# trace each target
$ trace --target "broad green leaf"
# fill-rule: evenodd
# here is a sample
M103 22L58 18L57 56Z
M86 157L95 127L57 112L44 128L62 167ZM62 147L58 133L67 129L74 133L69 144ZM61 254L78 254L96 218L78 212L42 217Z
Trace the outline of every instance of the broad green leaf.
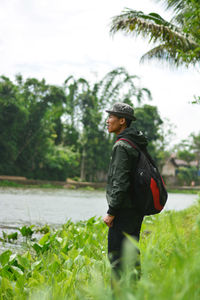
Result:
M49 232L47 233L39 240L39 244L42 245L44 245L49 239L50 233Z
M3 291L8 290L13 290L13 288L10 282L7 278L2 278L1 283L1 288Z
M60 268L60 264L56 261L54 261L51 265L50 263L49 270L53 273L59 272L58 271Z
M11 255L12 255L12 251L10 250L8 250L4 252L0 255L0 262L2 266L3 266L8 263Z
M42 264L42 260L39 260L35 262L31 265L31 270L36 270L40 269L40 268Z
M39 281L34 278L30 278L28 281L28 287L37 287L39 285Z
M38 254L42 252L42 246L37 243L34 243L33 247L32 245L33 248L37 253Z
M29 251L28 251L21 257L23 257L27 258L30 262L33 261L32 257Z
M17 254L12 254L9 259L9 264L12 265L16 265L16 260Z
M20 230L21 234L25 237L31 237L34 232L32 229L34 226L28 226L30 227L26 226L23 226Z
M11 270L16 277L18 277L22 275L23 275L23 270L22 272L21 268L14 266L12 266L11 268L10 266Z
M17 255L17 262L25 269L29 269L31 265L29 260L28 259L28 258L20 256L21 255Z
M8 241L13 240L13 241L18 239L18 234L19 233L15 232L11 234L10 234L7 236L8 240Z
M6 278L10 280L13 280L13 276L12 272L10 268L10 266L6 265L1 269L0 270L0 275L2 278Z

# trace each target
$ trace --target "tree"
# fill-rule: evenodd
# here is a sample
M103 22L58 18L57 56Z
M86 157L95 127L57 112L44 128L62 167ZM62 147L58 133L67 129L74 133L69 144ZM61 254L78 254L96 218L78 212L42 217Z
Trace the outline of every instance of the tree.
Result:
M146 104L141 107L137 107L135 110L135 115L137 119L137 121L132 125L137 128L135 129L141 130L148 139L149 141L148 149L153 158L155 159L157 163L160 163L160 159L158 154L160 150L160 146L159 148L156 142L162 138L160 133L160 129L163 123L163 122L159 114L156 106L152 106Z
M26 174L31 177L34 176L35 169L38 169L40 164L43 160L47 152L51 146L48 137L53 133L54 119L54 107L61 104L64 99L64 95L61 89L57 87L48 85L45 82L45 80L39 81L34 78L28 78L24 83L23 80L19 88L20 100L23 105L26 109L27 113L27 120L24 126L24 130L20 137L18 137L18 152L15 158L15 163L20 169L22 174Z
M164 60L177 66L183 64L187 66L191 64L195 64L200 61L200 33L199 29L200 17L200 4L199 0L158 0L161 2L166 4L166 9L174 10L174 16L170 22L167 21L158 14L154 12L152 13L146 14L140 11L136 11L131 9L125 9L120 15L113 17L111 28L111 33L115 34L116 32L121 31L127 34L132 34L136 36L141 36L147 39L156 46L142 56L142 60L155 58L160 60Z
M26 109L25 109L21 100L18 87L13 83L7 77L1 76L0 83L0 173L13 175L19 172L19 168L16 166L15 161L18 154L20 137L24 134L25 125L27 121L28 117L28 113Z
M134 102L140 104L144 99L151 100L151 92L146 88L142 87L142 88L137 85L138 80L139 82L139 77L135 75L130 75L125 68L119 67L106 74L100 82L95 86L93 90L97 89L96 90L99 99L101 104L104 108L112 104L117 101L124 102L128 104L133 105Z
M197 169L194 167L183 167L179 168L177 175L179 183L182 185L191 185L192 182L198 182Z
M198 167L200 171L200 133L196 135L193 132L191 135L192 142L191 143L191 149L193 152L197 161L198 161Z
M114 102L119 101L128 103L132 105L135 100L140 104L144 98L151 99L151 92L146 88L138 87L136 83L139 79L137 76L129 75L127 71L123 68L117 68L106 74L103 79L91 86L83 77L76 80L70 76L65 82L64 88L66 95L66 104L64 110L65 121L64 130L64 144L68 145L73 141L79 150L80 156L80 176L81 180L98 180L98 174L106 172L109 159L109 154L113 140L105 131L106 122L105 121L105 110L111 106ZM95 169L94 166L94 160L95 162Z
M181 159L185 160L188 164L189 165L185 168L180 168L178 171L178 178L181 183L185 183L190 184L193 180L197 183L199 182L200 158L200 134L195 135L193 132L189 137L174 147L174 151L175 149L177 153L177 156ZM190 163L193 162L195 163Z
M107 116L106 109L110 108L115 101L125 102L133 105L133 103L140 103L146 98L151 99L151 94L149 90L145 88L141 88L137 83L138 77L129 75L124 68L118 68L108 73L101 81L91 85L84 77L77 80L70 76L61 87L47 84L44 79L28 78L25 81L21 75L16 76L15 83L3 75L0 79L0 169L1 174L10 175L19 175L37 179L64 180L68 177L75 177L80 176L82 180L96 181L101 180L105 180L109 161L109 156L113 142L113 137L107 133L105 120ZM152 112L152 116L156 119L156 115ZM147 112L151 115L151 109Z
M62 180L66 178L67 167L61 169L61 165L66 166L66 156L71 155L72 160L76 158L68 151L65 155L65 160L61 152L54 145L57 136L55 133L55 126L57 119L57 115L58 107L62 106L62 102L66 100L62 88L51 85L47 85L44 80L40 81L34 78L29 78L24 81L21 75L16 75L16 84L12 82L7 78L2 76L0 82L0 136L0 170L1 174L12 175L22 175L30 178L45 179L57 179ZM55 163L57 156L57 166Z
M65 108L64 112L67 113L68 119L70 116L70 120L67 120L67 124L70 124L72 128L80 126L79 125L79 118L81 113L79 107L78 100L79 102L79 95L88 90L89 88L89 84L86 79L80 78L77 80L72 76L70 76L65 80L64 85L64 89L66 97Z
M190 152L191 151L185 150L179 150L177 153L177 157L187 162L188 164L195 159L195 154Z
M179 144L174 147L175 152L176 151L180 158L181 158L189 162L193 160L197 160L198 162L199 170L200 168L200 133L197 134L191 133L187 139L182 140ZM188 157L186 157L187 155L188 152ZM185 159L183 158L184 156L185 158Z

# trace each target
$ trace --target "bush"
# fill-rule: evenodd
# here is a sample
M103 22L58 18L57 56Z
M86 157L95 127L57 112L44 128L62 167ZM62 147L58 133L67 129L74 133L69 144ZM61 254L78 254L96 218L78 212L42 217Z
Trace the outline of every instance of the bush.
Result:
M197 182L198 180L198 175L197 168L193 167L182 167L178 169L177 175L178 181L180 185L190 185L192 181Z
M43 164L41 164L39 169L34 173L34 177L37 179L51 180L64 181L69 177L72 177L78 175L79 171L79 153L73 151L73 149L69 147L60 147L56 146L50 153L47 153L46 157Z

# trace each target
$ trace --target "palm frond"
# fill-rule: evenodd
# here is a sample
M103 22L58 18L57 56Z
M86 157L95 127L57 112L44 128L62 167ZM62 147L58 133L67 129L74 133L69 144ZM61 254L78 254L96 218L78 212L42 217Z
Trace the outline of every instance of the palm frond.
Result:
M178 50L165 44L158 45L160 46L155 47L146 53L142 56L140 61L143 62L146 60L155 59L161 60L162 61L166 61L170 63L170 65L174 65L177 67L183 64L187 67L191 64L195 65L196 63L200 61L200 48L197 48L193 51L194 50L190 50L183 55L182 51L176 51ZM196 54L191 56L193 57L191 60L190 56L193 52ZM198 49L198 54L196 50Z
M149 59L154 57L160 59L164 59L170 62L174 62L177 66L183 63L188 63L187 54L191 54L192 51L197 51L200 46L194 39L190 34L183 32L180 28L169 22L165 20L159 15L155 13L151 13L147 15L140 11L135 11L130 9L126 9L122 14L113 18L110 33L114 34L119 31L121 31L127 34L132 34L136 36L141 36L145 38L150 42L155 43L159 42L161 45L152 49L147 53L143 55L142 60L147 58ZM200 58L197 54L197 59L194 59L193 63L196 63Z
M192 39L193 38L183 33L179 28L172 24L166 21L161 17L157 14L152 13L146 16L143 12L140 12L128 9L122 14L113 18L110 32L114 34L119 31L124 32L128 34L132 34L137 36L141 35L146 38L149 38L149 42L157 43L157 41L166 43L174 47L180 47L186 50L188 49L195 48L198 46Z
M146 53L141 57L141 62L144 62L145 60L156 59L166 61L170 63L180 64L180 62L177 55L176 51L168 47L167 48L165 44L158 45L160 46L155 47Z
M185 0L163 0L165 1L161 0L156 0L156 2L162 2L162 3L164 2L166 6L166 10L167 9L173 8L174 11L178 12L184 9L187 4L187 1Z

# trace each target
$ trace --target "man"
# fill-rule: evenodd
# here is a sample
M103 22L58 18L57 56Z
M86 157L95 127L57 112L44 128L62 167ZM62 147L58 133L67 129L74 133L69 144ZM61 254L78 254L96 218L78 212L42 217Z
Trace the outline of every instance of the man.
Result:
M107 121L108 132L117 134L117 138L112 150L111 159L108 174L106 195L109 208L108 209L107 214L104 218L104 221L109 228L108 237L108 250L109 258L116 275L120 275L122 265L121 260L122 256L123 244L125 237L124 232L139 240L141 226L143 219L143 215L140 215L136 210L134 204L134 200L132 196L133 184L133 176L137 163L139 155L138 151L132 147L127 141L118 141L121 137L129 140L138 146L144 151L147 145L147 141L143 134L130 127L132 121L136 120L133 109L130 105L123 103L116 103L111 110L106 110L109 114Z

